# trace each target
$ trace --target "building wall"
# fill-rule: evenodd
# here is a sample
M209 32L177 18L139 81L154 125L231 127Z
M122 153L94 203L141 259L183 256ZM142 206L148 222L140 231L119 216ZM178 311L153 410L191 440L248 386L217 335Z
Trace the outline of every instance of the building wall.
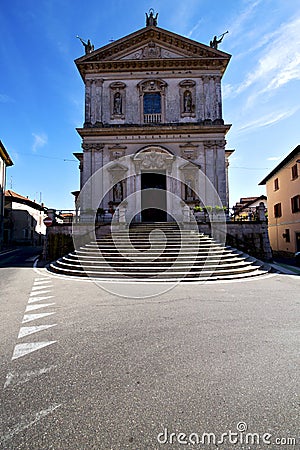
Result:
M98 169L121 156L134 155L145 147L160 146L164 148L172 154L188 160L198 165L214 186L220 197L223 204L228 206L228 191L227 186L225 148L226 143L222 117L221 92L221 77L219 71L190 71L187 77L183 77L181 71L171 73L163 72L157 72L119 73L117 79L115 73L108 74L88 75L85 82L86 89L85 104L85 123L87 127L95 125L99 122L103 125L111 127L114 132L106 133L106 129L101 126L93 128L93 136L84 136L83 141L83 158L81 182L81 188ZM148 132L144 131L140 125L144 125L143 106L143 92L140 85L148 87L152 81L156 87L162 85L160 89L162 102L162 123L164 123L164 130L154 124ZM122 115L115 115L113 109L113 95L118 89L122 94ZM192 93L192 110L189 114L184 112L183 103L183 96L186 89ZM206 119L210 123L209 132L203 128L203 123ZM219 121L220 127L211 126L215 120ZM119 125L129 125L126 130L118 128ZM133 166L128 168L129 173L135 174ZM183 126L187 124L186 128L173 128L177 125ZM193 126L198 127L193 130L187 128ZM127 193L133 190L128 186ZM107 198L106 203L112 199Z
M297 244L296 239L298 232L300 237L300 211L292 213L291 199L300 194L300 164L296 162L298 161L300 156L299 152L291 161L282 168L271 178L266 183L268 203L268 221L270 241L273 251L287 252L293 254L297 249ZM275 217L274 205L281 204L281 217ZM298 177L292 180L292 167L297 165L298 171ZM286 237L287 232L290 237L290 243ZM278 190L275 184L276 178L278 181Z
M142 100L141 91L139 84L148 80L161 80L166 84L163 90L162 100L165 104L165 123L191 123L208 119L213 121L217 119L222 119L221 88L221 74L217 71L195 71L183 77L181 71L177 73L159 72L119 73L117 77L114 73L111 74L87 75L85 83L86 94L85 97L85 122L93 125L99 122L106 124L142 124ZM122 112L123 117L113 117L113 101L114 83L119 83L125 85L118 90L122 93ZM193 114L189 115L182 115L182 93L187 89L192 92ZM190 83L190 86L184 87L185 82Z
M4 206L4 198L5 184L6 166L4 162L0 156L0 218L1 220L3 216Z
M46 227L43 222L46 215L44 212L27 205L16 202L11 202L7 209L10 226L7 233L6 239L11 243L29 243L33 245L39 245L41 244L46 233Z

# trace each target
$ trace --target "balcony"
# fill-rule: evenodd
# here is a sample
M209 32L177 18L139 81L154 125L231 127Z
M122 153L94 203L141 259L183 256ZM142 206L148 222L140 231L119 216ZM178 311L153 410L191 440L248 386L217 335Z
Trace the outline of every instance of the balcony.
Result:
M162 121L162 115L157 113L158 114L144 114L144 123L146 124L150 124L161 123Z

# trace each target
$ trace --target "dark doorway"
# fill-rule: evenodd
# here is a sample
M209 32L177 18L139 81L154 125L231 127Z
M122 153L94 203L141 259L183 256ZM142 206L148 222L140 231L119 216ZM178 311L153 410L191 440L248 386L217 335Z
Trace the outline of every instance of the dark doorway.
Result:
M166 177L165 173L147 172L141 173L141 186L142 194L141 202L142 210L141 214L143 222L164 222L167 220L166 205Z

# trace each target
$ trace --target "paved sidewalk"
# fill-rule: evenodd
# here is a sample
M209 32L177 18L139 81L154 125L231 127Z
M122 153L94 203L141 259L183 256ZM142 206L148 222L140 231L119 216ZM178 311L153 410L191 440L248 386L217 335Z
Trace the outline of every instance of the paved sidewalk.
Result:
M281 272L282 273L298 275L300 275L300 267L298 267L284 263L276 261L274 261L274 263L269 264L275 269Z

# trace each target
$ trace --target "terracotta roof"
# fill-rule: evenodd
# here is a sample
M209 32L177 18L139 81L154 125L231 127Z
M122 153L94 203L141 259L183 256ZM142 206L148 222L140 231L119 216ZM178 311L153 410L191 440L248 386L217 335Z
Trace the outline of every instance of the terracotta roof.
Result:
M5 192L5 196L7 199L11 199L11 201L14 201L20 203L27 204L32 207L36 209L42 210L45 208L39 204L32 200L27 197L25 197L11 190L6 190Z
M265 200L268 198L264 195L260 195L262 196L250 197L240 198L240 202L237 202L235 206L236 211L241 211L250 207L251 207L251 205L259 200Z

